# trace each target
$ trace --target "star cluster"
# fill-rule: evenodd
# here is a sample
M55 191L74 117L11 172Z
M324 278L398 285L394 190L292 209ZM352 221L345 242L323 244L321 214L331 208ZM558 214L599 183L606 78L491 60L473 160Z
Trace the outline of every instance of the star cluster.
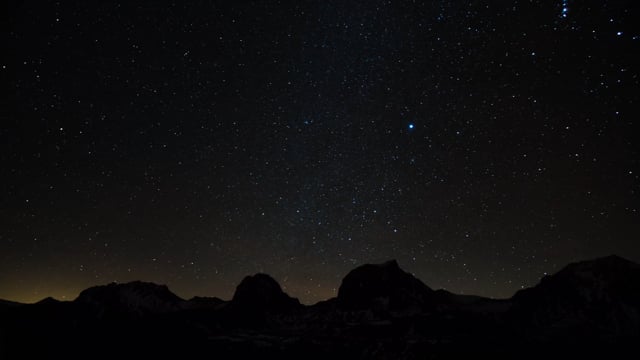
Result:
M229 298L243 276L260 271L273 275L289 293L309 304L335 295L341 279L354 266L393 258L433 288L504 298L570 261L614 253L640 261L638 204L639 174L636 126L640 97L638 8L632 1L531 1L299 1L288 4L277 2L58 2L14 4L5 17L0 71L4 86L0 132L1 185L0 210L0 298L32 302L49 295L70 299L90 285L139 279L167 284L181 296L205 295Z

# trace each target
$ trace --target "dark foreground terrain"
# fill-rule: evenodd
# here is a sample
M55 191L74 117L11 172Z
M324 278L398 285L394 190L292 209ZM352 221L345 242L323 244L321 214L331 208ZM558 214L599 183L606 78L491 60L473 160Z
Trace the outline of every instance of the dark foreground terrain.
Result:
M0 359L75 358L97 359L126 358L288 359L367 358L390 359L511 358L616 358L625 354L637 354L637 345L640 341L640 266L616 255L568 265L556 274L544 277L538 286L517 292L511 299L499 300L453 294L443 290L433 290L416 278L400 269L395 261L377 265L364 265L353 270L344 278L337 297L311 306L305 306L283 292L276 281L264 273L246 277L238 286L232 301L209 298L180 299L165 286L140 282L92 287L84 291L72 302L62 302L49 298L35 304L22 304L0 301Z

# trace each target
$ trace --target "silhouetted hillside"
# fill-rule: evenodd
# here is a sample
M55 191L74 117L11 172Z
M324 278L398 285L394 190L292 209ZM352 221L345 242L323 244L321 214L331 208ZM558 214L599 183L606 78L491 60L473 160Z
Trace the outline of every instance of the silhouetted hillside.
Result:
M385 263L375 265L369 264L363 265L350 272L343 280L339 290L337 300L339 306L345 309L371 309L375 311L394 311L418 313L435 302L434 291L410 274L400 269L397 261L393 260Z
M92 307L101 314L105 313L124 313L137 314L141 315L151 313L165 313L179 310L184 307L185 301L174 294L168 289L166 285L158 285L146 282L135 281L123 284L112 283L107 285L92 287L81 292L74 302Z
M273 278L266 274L257 274L245 277L237 287L231 302L234 306L241 308L248 311L270 311L274 312L283 311L287 311L293 308L300 306L300 302L283 292L280 286Z
M396 261L357 267L344 278L337 297L307 307L285 293L274 279L264 273L248 276L239 284L231 301L196 297L187 301L175 295L165 286L141 282L97 286L85 290L71 303L48 298L35 304L20 304L0 300L0 355L5 359L57 357L66 358L160 358L175 357L324 359L328 358L437 359L490 357L494 358L610 358L631 350L640 339L640 266L617 255L568 265L556 274L546 277L535 287L520 291L510 299L496 300L475 296L462 296L442 290L435 291L410 274L401 269Z
M593 260L570 264L554 275L545 276L538 285L532 288L521 290L513 296L513 315L517 320L525 323L528 330L543 330L549 335L574 336L578 333L588 334L592 336L600 335L613 336L640 336L640 265L617 256L609 256Z

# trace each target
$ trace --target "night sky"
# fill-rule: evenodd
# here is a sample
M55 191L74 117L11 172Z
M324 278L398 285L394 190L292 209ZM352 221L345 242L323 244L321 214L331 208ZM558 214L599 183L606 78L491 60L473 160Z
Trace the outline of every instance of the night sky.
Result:
M334 1L120 2L59 2L11 1L2 13L0 153L0 298L31 303L47 296L70 300L86 287L117 281L143 280L166 284L181 297L214 296L229 299L243 276L258 272L270 273L288 293L310 304L336 295L342 277L357 265L394 259L432 288L504 298L570 262L614 253L640 262L640 161L637 130L640 119L640 30L632 24L640 19L639 1L558 0L554 1Z

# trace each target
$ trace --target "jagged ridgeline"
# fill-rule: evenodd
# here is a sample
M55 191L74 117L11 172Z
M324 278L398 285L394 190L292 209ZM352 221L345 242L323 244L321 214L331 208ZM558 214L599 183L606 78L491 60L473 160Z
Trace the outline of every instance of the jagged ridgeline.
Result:
M633 350L640 339L640 265L615 255L568 265L556 274L544 277L538 285L518 292L510 299L492 299L475 296L465 296L431 288L412 275L402 270L396 261L363 265L349 272L342 281L337 297L309 306L304 305L284 292L276 280L266 274L257 274L244 278L229 301L216 298L198 297L183 299L172 293L166 286L137 281L123 284L109 284L86 289L73 301L63 302L47 298L35 304L22 304L0 300L0 358L131 358L203 356L215 358L355 358L411 359L424 358L465 358L469 356L490 356L494 358L580 357L584 358L607 357Z

